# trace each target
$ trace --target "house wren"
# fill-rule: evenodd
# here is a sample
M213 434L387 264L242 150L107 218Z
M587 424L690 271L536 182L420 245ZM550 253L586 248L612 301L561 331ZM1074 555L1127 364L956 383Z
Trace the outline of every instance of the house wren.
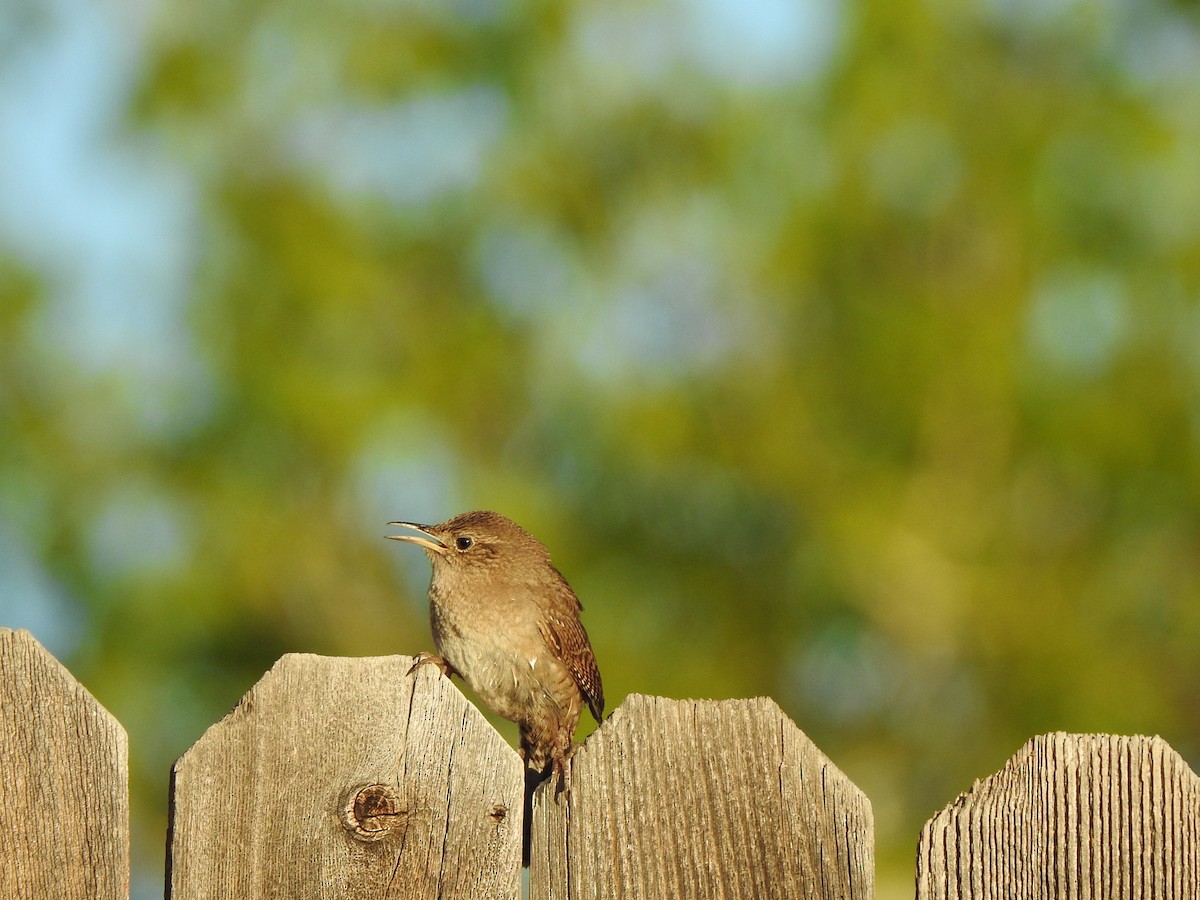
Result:
M580 618L581 602L551 561L547 549L523 528L498 513L472 510L433 526L396 521L387 524L415 530L418 535L387 535L391 539L413 543L425 549L433 566L429 590L431 627L439 657L422 654L417 664L436 663L446 675L458 673L492 711L519 725L521 752L528 767L543 775L551 764L565 786L565 768L584 701L599 723L604 709L603 686L589 640Z

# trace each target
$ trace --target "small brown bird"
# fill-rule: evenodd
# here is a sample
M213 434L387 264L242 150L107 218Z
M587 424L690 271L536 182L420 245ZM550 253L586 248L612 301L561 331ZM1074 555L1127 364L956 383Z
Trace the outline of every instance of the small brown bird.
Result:
M580 619L581 603L560 572L552 565L547 549L528 532L504 516L491 511L471 511L434 526L395 521L387 524L415 530L420 535L387 535L391 539L414 543L425 549L431 561L430 612L433 637L440 657L422 653L416 664L437 663L446 675L459 674L491 710L519 725L521 752L528 767L544 775L549 764L560 774L560 786L566 784L566 765L584 701L599 723L604 707L602 682L588 637Z

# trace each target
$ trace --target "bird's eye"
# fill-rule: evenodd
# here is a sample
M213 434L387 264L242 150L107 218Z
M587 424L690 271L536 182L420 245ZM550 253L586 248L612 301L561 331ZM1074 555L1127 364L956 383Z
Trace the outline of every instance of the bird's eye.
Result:
M462 551L466 551L472 546L473 542L472 538L465 536L456 538L455 544L458 550Z

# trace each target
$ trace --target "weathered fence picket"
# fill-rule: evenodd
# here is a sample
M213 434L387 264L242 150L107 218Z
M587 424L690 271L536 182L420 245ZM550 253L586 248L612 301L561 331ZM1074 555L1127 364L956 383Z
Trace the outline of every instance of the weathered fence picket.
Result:
M688 897L709 898L772 897L857 900L873 896L873 820L868 800L769 699L722 701L682 701L631 694L572 759L570 795L556 795L556 783L543 783L535 796L530 898Z
M26 631L0 628L0 898L62 898L66 900L125 900L129 895L129 835L127 739L123 727Z
M1200 898L1200 780L1161 738L1056 733L1033 738L996 774L980 782L927 822L920 837L917 860L917 895L920 900L973 900L977 898L1148 898Z
M173 767L172 825L168 863L171 900L214 898L381 898L386 897L515 898L519 892L523 774L520 757L434 666L410 672L414 659L402 656L354 659L287 654L255 685L231 713L209 730Z
M348 659L296 654L285 656L176 763L173 773L167 886L170 898L514 898L519 895L524 778L517 755L435 666L412 671L409 656ZM535 900L617 897L795 897L816 900L870 900L874 883L872 818L869 801L770 700L679 701L632 694L575 754L569 794L543 784L534 799L529 890ZM917 900L1041 898L1192 900L1200 896L1200 780L1161 738L1054 734L1033 739L1002 768L929 820L918 841ZM126 737L120 725L28 633L0 628L0 897L126 900L129 887Z

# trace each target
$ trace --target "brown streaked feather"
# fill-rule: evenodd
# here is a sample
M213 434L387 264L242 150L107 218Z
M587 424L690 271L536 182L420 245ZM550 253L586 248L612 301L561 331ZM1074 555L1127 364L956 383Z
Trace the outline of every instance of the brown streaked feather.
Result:
M567 668L580 690L596 721L601 723L604 709L604 701L602 681L588 637L579 617L582 604L561 574L554 570L558 578L554 588L552 600L539 627L547 643Z

